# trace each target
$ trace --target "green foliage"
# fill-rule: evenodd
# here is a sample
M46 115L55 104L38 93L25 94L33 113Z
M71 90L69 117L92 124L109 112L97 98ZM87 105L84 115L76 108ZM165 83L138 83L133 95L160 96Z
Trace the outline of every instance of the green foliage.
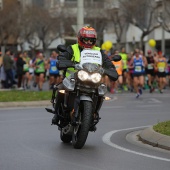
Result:
M153 127L154 130L159 133L170 136L170 121L165 121L167 122L161 122L154 126Z
M49 100L51 99L52 91L19 91L14 90L10 91L1 91L0 94L0 102L8 102L25 101L36 101L45 100Z

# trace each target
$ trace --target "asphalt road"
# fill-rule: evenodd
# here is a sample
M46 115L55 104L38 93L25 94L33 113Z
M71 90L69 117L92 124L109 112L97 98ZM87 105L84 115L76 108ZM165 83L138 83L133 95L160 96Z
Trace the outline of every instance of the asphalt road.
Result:
M80 150L74 150L71 144L64 144L60 141L59 132L56 126L51 126L51 119L53 115L47 113L43 107L39 108L20 108L0 109L0 170L45 170L49 169L54 170L73 170L77 169L86 170L141 170L145 169L150 170L169 170L170 164L170 151L160 149L144 144L138 140L137 136L140 130L144 128L162 121L170 119L169 103L170 95L169 90L167 93L161 94L156 93L152 94L144 93L142 97L137 100L135 99L134 94L116 94L112 96L112 100L104 103L100 114L102 118L97 126L97 130L94 134L92 131L89 135L84 148Z

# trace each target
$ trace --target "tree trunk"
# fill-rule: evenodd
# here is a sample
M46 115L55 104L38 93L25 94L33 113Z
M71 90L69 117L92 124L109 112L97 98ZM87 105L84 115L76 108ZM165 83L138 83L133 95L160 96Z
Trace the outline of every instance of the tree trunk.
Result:
M144 52L145 47L144 46L144 41L143 40L145 36L142 34L140 41L140 46L139 44L140 49Z

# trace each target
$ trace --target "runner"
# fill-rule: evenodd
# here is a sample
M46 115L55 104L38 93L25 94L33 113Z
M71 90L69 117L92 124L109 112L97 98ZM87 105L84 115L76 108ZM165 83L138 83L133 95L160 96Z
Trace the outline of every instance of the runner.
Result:
M114 91L117 92L121 92L122 88L123 80L122 74L123 70L123 61L121 60L117 62L113 61L112 60L113 65L115 65L117 72L119 76L117 81L115 82L111 82L111 93L114 93ZM114 58L114 55L118 55L119 53L118 49L117 51L116 49L113 56Z
M34 63L33 59L30 59L29 64L29 80L28 89L30 89L31 88L30 83L32 81L34 74L34 66L33 61Z
M120 50L122 51L118 54L122 57L123 65L123 74L122 72L123 78L123 87L125 91L128 91L127 84L127 79L128 65L127 67L128 57L126 51L125 53L125 48L124 47Z
M159 90L160 93L163 93L163 89L166 85L166 76L165 69L166 71L167 65L166 58L163 56L161 50L158 54L158 59L156 61L155 65L158 72L157 73L158 76Z
M134 55L134 52L130 52L132 53L129 53L128 58L128 72L127 76L128 82L127 80L128 86L128 88L130 92L133 92L133 71L134 67L133 69L133 63L131 63L131 60Z
M38 84L39 91L42 91L43 83L44 83L45 73L45 67L46 63L44 58L43 53L39 52L37 55L37 57L34 63L35 69L36 80L36 84Z
M49 89L53 89L53 87L54 85L59 83L60 81L60 76L58 68L57 70L56 63L58 62L57 57L59 54L60 53L56 50L57 51L52 51L51 57L50 57L48 61L49 67Z
M133 74L133 81L134 89L136 92L136 98L139 98L140 95L142 95L142 89L144 85L144 75L145 71L144 70L145 66L147 66L147 61L145 57L141 55L140 56L139 50L136 50L134 56L132 57L130 65L133 64L134 71Z
M154 58L152 54L152 51L150 50L148 50L147 54L149 55L146 57L147 61L148 64L146 68L146 72L148 79L148 84L150 91L151 94L154 90L153 82L155 77L154 64L155 63Z
M1 87L0 88L3 88L1 89L5 88L6 75L5 72L3 64L3 58L1 50L0 52L0 79Z
M23 86L24 90L25 88L29 89L30 87L30 83L29 76L30 76L29 72L29 68L30 58L29 58L27 53L26 50L23 54L23 59L25 62L24 66L23 67L24 74L23 81Z
M168 74L167 72L168 79L169 83L168 81L169 88L170 86L170 55L169 58L167 62L168 66Z

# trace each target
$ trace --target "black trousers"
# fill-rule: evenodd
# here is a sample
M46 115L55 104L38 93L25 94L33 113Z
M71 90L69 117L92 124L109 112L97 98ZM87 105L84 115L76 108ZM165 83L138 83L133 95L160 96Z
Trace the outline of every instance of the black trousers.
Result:
M14 82L12 69L7 69L9 70L5 70L6 76L6 80L5 87L7 88L11 88L12 87Z

